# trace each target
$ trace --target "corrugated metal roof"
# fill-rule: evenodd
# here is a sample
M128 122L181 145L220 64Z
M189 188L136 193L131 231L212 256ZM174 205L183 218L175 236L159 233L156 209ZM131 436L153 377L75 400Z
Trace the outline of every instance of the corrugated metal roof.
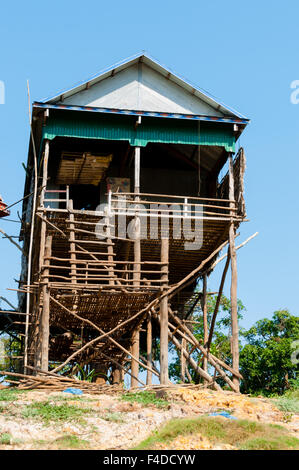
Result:
M235 148L235 138L232 127L227 125L212 125L208 123L201 123L200 130L197 121L161 120L158 121L154 118L144 118L141 126L135 126L136 120L131 116L107 116L91 114L78 114L70 112L64 115L60 115L49 117L46 124L43 129L43 138L51 140L58 136L65 137L112 140L124 140L129 141L132 146L146 146L149 142L156 143L164 143L200 145L211 145L224 147L227 151L234 152Z
M143 111L122 109L112 108L106 108L90 106L79 106L73 105L55 104L51 104L36 102L32 103L34 108L54 109L58 109L70 111L80 111L98 113L129 115L140 116L145 116L167 118L178 119L182 119L202 121L212 122L233 123L245 125L248 123L248 120L239 118L229 117L210 116L194 114L169 113L163 112L149 112Z

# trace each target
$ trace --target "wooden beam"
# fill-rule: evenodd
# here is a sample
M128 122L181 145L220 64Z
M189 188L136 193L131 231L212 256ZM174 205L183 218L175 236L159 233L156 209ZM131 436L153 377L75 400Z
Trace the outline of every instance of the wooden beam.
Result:
M230 291L231 303L231 321L232 341L231 345L232 353L232 365L234 370L239 371L239 340L238 321L237 298L237 264L235 244L235 230L234 223L232 217L229 230L229 249L231 261L231 287ZM229 199L232 200L234 199L234 185L233 162L232 153L229 156ZM238 377L234 376L233 378L233 382L238 392L239 391L240 385ZM235 203L230 203L231 207L235 207ZM232 214L233 218L233 211Z
M220 375L225 381L232 389L233 390L237 392L238 388L220 368L215 358L210 354L207 351L199 342L196 338L190 331L173 312L169 308L169 312L171 316L179 326L180 326L182 331L183 331L190 337L191 341L203 355L207 358L209 363L215 368Z

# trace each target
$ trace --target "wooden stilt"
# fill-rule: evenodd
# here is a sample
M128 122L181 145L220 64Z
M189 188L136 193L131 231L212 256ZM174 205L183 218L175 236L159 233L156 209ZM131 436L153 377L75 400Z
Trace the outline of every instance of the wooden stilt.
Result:
M102 385L106 383L107 377L107 372L106 368L102 363L98 362L93 362L95 363L91 363L91 368L92 366L95 372L95 383Z
M232 353L232 366L234 370L239 371L239 340L238 323L237 300L237 266L235 242L235 231L233 219L232 217L229 230L229 250L231 261L231 288L230 292L231 302L231 321L232 341L231 345ZM229 199L234 201L234 185L233 162L232 156L230 153L229 158ZM233 382L237 390L239 390L239 378L235 376L233 378ZM231 203L232 210L235 206L234 203ZM233 214L233 210L231 214Z
M48 281L49 283L49 268L44 268L43 276L43 280L44 284L42 289L43 299L42 315L41 320L40 330L41 336L40 335L41 351L41 369L44 371L48 371L49 353L49 330L50 308L50 291ZM47 236L46 240L45 249L45 258L51 257L52 236ZM49 260L45 259L45 264L49 264Z
M41 330L41 324L42 308L38 303L35 307L37 314L37 319L35 328L36 332L36 346L34 360L34 365L37 367L41 367L41 339L42 335ZM43 156L42 179L42 189L40 197L40 206L44 208L45 193L47 184L48 172L49 148L49 140L45 140L45 148ZM38 265L39 273L41 276L41 270L44 263L45 250L46 236L46 222L43 220L41 220L40 230L39 253L39 260ZM26 366L28 362L27 352L28 348L29 325L27 325L25 332L26 337L25 340L25 357L24 362L25 368L24 372L26 372ZM38 300L41 296L42 289L39 289L39 293Z
M185 382L186 368L186 360L184 355L181 351L180 360L180 377L183 384ZM186 338L182 338L181 342L182 350L187 350Z
M132 344L131 349L132 353L131 366L131 386L132 388L137 386L138 384L138 380L137 380L139 373L139 364L137 360L139 361L140 348L140 334L139 329L135 329L132 336Z
M160 302L160 384L168 384L169 380L168 371L168 296L164 296ZM163 281L162 288L163 290L167 290L168 280L168 273L169 251L169 242L168 238L161 238L161 262L163 263L161 269L162 274L160 279Z
M42 180L42 184L43 188L41 192L40 201L40 206L44 208L45 194L46 188L48 175L48 171L49 149L49 142L47 139L45 142L45 148L43 161ZM43 264L44 250L45 245L46 229L46 223L43 219L41 222L40 243L40 253L39 270Z
M120 369L121 368L117 367L115 368L114 368L113 372L113 376L112 378L113 384L120 384Z
M137 215L134 220L135 226L134 253L133 280L133 286L137 288L140 286L140 269L141 255L140 232L140 219ZM140 148L135 146L135 156L134 179L134 193L138 194L140 191ZM139 360L140 348L140 333L138 328L132 333L132 355ZM137 361L132 357L131 362L131 387L134 387L138 385L136 378L138 378L139 370L139 365ZM137 195L134 200L137 202L139 198Z
M201 305L203 316L203 321L204 345L206 348L206 344L208 340L208 329L207 308L207 276L205 273L203 276L203 286L201 300ZM203 368L206 373L208 369L208 362L206 357L203 357Z
M140 284L140 272L141 252L141 248L140 235L141 237L140 228L140 218L137 214L134 221L135 226L134 229L135 234L134 235L134 265L133 269L134 271L133 277L134 281L133 285L137 288ZM137 204L139 200L139 195L140 190L140 147L135 147L135 153L134 186L134 192L136 195L134 199Z
M149 312L147 319L147 366L152 369L152 322L151 315ZM148 369L147 373L146 384L151 386L152 382L152 374Z

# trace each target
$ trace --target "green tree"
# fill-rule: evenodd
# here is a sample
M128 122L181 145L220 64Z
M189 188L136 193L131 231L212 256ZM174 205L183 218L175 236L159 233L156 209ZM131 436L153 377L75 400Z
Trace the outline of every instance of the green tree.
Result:
M242 347L240 353L240 370L244 378L241 385L241 391L248 393L261 393L267 395L275 393L281 394L289 388L290 381L295 379L298 371L298 365L294 364L291 359L292 355L292 343L299 339L299 318L290 314L288 310L279 310L274 312L272 319L263 319L258 321L247 331L241 332L247 343Z

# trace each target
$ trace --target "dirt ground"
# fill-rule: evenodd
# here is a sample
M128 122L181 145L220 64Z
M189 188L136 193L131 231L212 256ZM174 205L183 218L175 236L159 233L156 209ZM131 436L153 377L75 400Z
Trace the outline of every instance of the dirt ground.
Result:
M195 417L215 412L228 411L233 417L252 420L264 423L274 423L286 427L293 436L299 437L299 414L287 414L278 410L271 401L264 398L253 398L228 392L218 392L205 389L197 390L190 390L180 387L167 393L167 403L162 409L152 404L145 406L139 403L123 401L119 394L111 395L94 395L84 394L77 397L63 392L29 391L16 395L13 400L2 401L0 396L0 450L25 449L57 449L72 448L95 449L131 449L172 418L180 418ZM47 403L54 407L58 405L73 407L87 411L79 418L46 420L37 415L30 413L31 407L39 403ZM192 449L213 449L212 445L203 436L193 436L192 438L178 437L169 447L161 446L161 448Z

